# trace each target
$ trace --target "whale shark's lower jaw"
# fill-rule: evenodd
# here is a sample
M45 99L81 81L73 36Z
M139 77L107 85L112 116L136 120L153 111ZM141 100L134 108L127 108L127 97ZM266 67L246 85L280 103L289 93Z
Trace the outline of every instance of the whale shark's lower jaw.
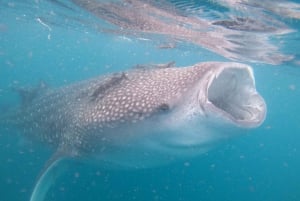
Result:
M249 66L241 64L231 63L227 63L214 74L209 77L209 81L206 89L207 97L204 104L204 109L212 113L219 113L219 116L228 120L241 127L256 127L262 124L265 118L266 114L266 105L264 100L256 90L254 76L252 70Z

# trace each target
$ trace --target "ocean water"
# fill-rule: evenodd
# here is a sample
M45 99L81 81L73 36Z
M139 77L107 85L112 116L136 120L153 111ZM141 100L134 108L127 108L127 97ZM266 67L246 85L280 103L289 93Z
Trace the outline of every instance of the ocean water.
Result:
M260 127L246 131L239 136L225 141L206 153L194 158L155 168L132 170L121 170L107 169L81 161L68 161L68 171L57 179L47 195L47 200L109 200L206 201L235 201L239 200L252 201L296 201L300 200L300 68L300 1L226 1L130 1L38 0L32 1L2 0L0 4L0 109L1 115L19 105L20 100L17 94L11 89L16 86L34 86L42 80L52 87L57 87L103 74L126 70L138 64L167 63L174 60L177 66L186 66L205 61L234 61L250 64L254 69L257 89L266 100L268 111L266 120ZM0 201L21 201L29 199L37 177L47 160L54 151L43 145L26 139L18 128L8 130L2 126L0 132Z

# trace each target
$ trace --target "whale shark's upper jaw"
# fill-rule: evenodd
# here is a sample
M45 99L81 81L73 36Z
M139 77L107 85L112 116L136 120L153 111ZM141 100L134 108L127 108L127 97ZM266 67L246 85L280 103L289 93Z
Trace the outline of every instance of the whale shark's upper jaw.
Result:
M214 115L219 114L220 118L224 118L237 125L243 127L256 127L262 124L265 118L266 114L266 105L264 100L256 90L255 86L255 82L252 70L249 66L243 64L229 63L224 66L218 69L214 72L209 75L207 80L208 82L206 86L206 99L204 103L203 107L206 112L214 113Z

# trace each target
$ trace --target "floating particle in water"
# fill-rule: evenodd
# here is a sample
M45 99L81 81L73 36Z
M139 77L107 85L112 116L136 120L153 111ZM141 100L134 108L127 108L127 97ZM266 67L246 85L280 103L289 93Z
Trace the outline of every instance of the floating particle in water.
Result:
M296 90L296 85L292 84L290 84L289 87L289 89L293 91Z
M26 193L28 190L25 188L21 188L20 192L22 193Z
M184 166L187 167L191 166L190 165L190 163L188 162L184 162Z
M79 172L75 172L77 173L74 173L74 177L77 178L81 177L80 176Z
M265 128L269 130L269 129L273 128L269 125L265 127Z

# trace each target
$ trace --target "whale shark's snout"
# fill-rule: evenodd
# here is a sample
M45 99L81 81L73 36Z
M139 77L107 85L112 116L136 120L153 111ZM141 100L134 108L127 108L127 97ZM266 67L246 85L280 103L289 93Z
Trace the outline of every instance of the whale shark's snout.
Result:
M219 114L220 117L228 120L241 127L257 127L264 121L266 114L266 105L264 100L256 90L254 77L252 69L248 65L233 63L223 63L219 68L213 69L208 74L205 80L207 83L205 86L204 95L198 97L201 102L203 108L206 112L214 115ZM205 96L205 99L201 98Z

